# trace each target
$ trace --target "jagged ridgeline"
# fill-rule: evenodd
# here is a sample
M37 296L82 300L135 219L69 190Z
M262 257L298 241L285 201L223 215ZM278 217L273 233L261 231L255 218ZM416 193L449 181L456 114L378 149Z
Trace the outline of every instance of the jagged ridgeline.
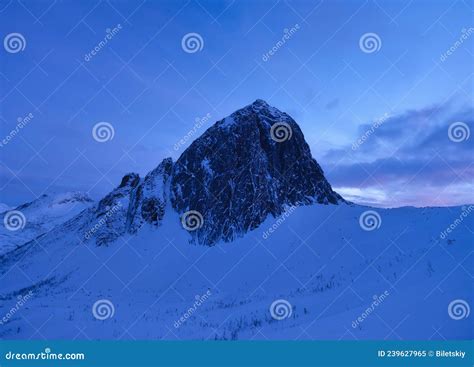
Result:
M99 245L111 242L124 233L135 233L145 224L159 226L168 210L173 210L182 215L191 211L197 215L198 226L190 232L194 241L200 244L212 245L221 240L229 241L259 226L269 214L275 216L280 215L288 206L316 204L337 204L345 202L331 187L319 165L313 157L298 124L287 114L269 105L263 100L256 101L217 122L187 148L175 163L169 158L164 159L157 167L143 178L133 172L124 176L120 185L100 201L94 209L96 220L107 217L103 225L89 236L96 238Z

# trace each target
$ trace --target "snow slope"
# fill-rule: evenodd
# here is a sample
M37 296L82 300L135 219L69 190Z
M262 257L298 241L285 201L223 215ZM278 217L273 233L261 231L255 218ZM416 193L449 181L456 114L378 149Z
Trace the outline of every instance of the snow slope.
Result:
M0 254L4 253L14 248L43 234L73 217L85 209L93 204L93 200L86 194L79 192L66 192L66 193L43 195L34 201L21 205L16 208L9 210L20 211L23 217L19 218L18 225L25 225L22 229L11 230L12 227L4 225L0 226ZM8 209L2 213L2 223L8 214Z
M360 216L370 208L353 205L337 205L314 205L291 208L278 220L269 215L259 228L230 243L221 242L211 247L190 244L191 234L182 228L178 214L167 210L160 227L146 226L135 235L122 236L105 246L82 242L73 229L78 223L77 219L39 238L40 246L30 243L0 258L2 300L0 314L6 314L18 301L18 295L33 294L0 328L1 338L177 339L353 339L464 339L473 337L472 317L455 320L448 315L448 304L460 298L473 305L472 264L473 257L472 234L473 219L468 214L444 240L440 234L457 219L466 208L425 208L375 209L381 219L379 228L367 231L359 223ZM281 314L290 316L281 320L272 317L269 307L280 298L292 305ZM374 302L374 295L384 298L368 315L361 316ZM99 300L103 306L93 312L93 307ZM352 327L360 316L363 321Z
M6 211L11 209L10 206L6 205L8 204L0 203L0 213L2 213Z

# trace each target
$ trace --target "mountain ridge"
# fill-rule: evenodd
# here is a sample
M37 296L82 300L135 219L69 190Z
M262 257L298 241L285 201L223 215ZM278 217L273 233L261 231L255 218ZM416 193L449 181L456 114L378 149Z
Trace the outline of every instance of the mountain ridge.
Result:
M312 156L303 134L297 123L287 114L270 105L261 99L257 100L216 122L199 137L194 140L175 162L170 158L166 158L143 178L136 173L126 174L116 188L100 200L93 214L95 221L102 221L108 216L107 222L92 234L98 245L104 245L113 241L119 236L136 233L145 224L159 227L167 210L174 210L181 215L183 224L190 218L193 225L182 225L191 233L191 241L203 245L213 245L221 240L228 242L258 227L268 215L277 216L283 213L287 207L297 205L348 203L333 190L320 166ZM115 208L113 217L109 215L110 208Z
M47 232L60 225L72 218L76 217L79 213L93 205L94 201L88 194L77 191L61 193L44 194L32 201L25 203L13 208L9 208L2 213L3 217L4 225L0 227L0 254L4 253ZM8 218L13 222L7 226Z

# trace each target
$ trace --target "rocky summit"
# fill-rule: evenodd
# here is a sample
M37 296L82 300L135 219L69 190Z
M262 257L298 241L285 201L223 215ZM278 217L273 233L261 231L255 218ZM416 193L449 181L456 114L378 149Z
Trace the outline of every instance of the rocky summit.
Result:
M257 100L253 103L217 122L200 137L194 141L175 163L171 184L173 206L181 215L191 210L201 213L203 219L202 226L193 233L199 243L212 244L221 239L230 241L240 234L256 228L269 214L276 216L282 213L288 206L318 203L323 204L337 204L344 200L333 191L318 163L312 158L310 150L298 125L289 115L269 105L264 100Z
M212 245L221 240L230 241L241 235L258 227L268 215L278 216L291 206L315 204L337 204L345 202L340 195L333 191L320 166L311 155L310 149L298 124L287 114L269 105L264 100L258 100L214 124L189 146L175 163L168 157L144 178L140 178L135 172L125 175L120 185L100 201L94 211L94 221L104 222L96 232L88 235L96 238L98 245L110 242L125 233L135 233L145 224L159 226L165 215L165 210L175 210L181 215L184 228L190 231L193 241L205 245Z

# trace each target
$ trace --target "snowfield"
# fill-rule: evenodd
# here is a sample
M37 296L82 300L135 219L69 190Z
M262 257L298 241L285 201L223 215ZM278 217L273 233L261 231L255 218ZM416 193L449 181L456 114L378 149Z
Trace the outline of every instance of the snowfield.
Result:
M211 247L191 244L191 233L182 228L178 213L167 209L160 227L145 226L135 235L124 235L105 246L83 241L83 214L43 235L0 257L1 284L0 331L1 338L37 339L352 339L473 339L473 317L454 317L449 305L455 300L463 300L468 306L473 304L473 248L472 239L473 217L468 215L456 221L468 207L376 209L347 204L335 205L313 204L294 208L279 220L270 216L256 229L229 243L220 242ZM366 231L360 224L361 214L373 209L381 219ZM450 226L455 228L443 239L442 233Z

